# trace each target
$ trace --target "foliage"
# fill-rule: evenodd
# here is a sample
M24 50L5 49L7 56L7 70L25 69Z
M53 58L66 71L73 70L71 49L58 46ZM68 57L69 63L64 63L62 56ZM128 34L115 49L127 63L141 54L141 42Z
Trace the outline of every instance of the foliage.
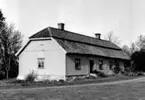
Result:
M4 25L5 17L4 17L2 12L0 8L0 29L1 31L1 27Z
M4 71L0 71L0 79L3 79L5 75L5 72Z
M140 71L135 72L133 71L125 71L124 75L129 76L143 76L144 74L144 72Z
M139 50L145 47L145 36L141 35L139 36L138 37L138 38L136 42L136 45Z
M102 77L106 77L108 76L104 73L100 71L95 70L94 73L98 76Z
M5 24L1 32L0 33L0 54L1 52L0 59L2 68L0 69L2 69L6 72L6 76L7 80L9 76L9 71L13 72L13 74L14 72L16 76L18 72L18 67L17 56L16 58L15 53L19 50L22 45L22 37L21 33L17 30L15 30L14 24L11 24L9 25L5 23Z
M120 71L121 73L121 71L120 67L116 66L116 68L115 66L113 70L115 74L118 74Z
M34 82L35 80L36 78L37 80L37 76L38 76L36 72L33 70L31 71L33 72L31 72L27 75L25 80L27 81L25 82Z
M127 45L123 45L122 50L127 54L130 56L131 54L130 49Z
M136 51L139 51L139 49L136 44L136 43L133 42L130 46L129 48L127 45L124 45L122 48L122 49L124 52L130 56Z
M145 71L145 52L141 50L139 51L134 52L131 56L132 63L132 67L134 71Z

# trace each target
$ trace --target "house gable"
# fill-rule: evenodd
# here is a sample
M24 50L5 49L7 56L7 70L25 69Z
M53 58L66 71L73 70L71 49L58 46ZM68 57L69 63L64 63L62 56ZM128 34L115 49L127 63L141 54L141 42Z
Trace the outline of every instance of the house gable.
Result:
M44 45L46 45L46 43L41 41L52 40L53 40L53 42L57 43L54 45L53 46L56 46L57 45L58 48L59 46L61 50L66 51L56 42L57 41L50 37L47 38L39 38L29 39L29 40L18 52L14 55L19 56L26 48L26 51L29 50L33 51L31 50L37 50L38 48L38 50ZM30 46L28 45L32 42L34 42L34 40L37 45L37 47L33 45L34 46ZM45 49L49 48L45 46ZM40 41L39 42L39 43L36 42ZM39 47L40 47L40 48L39 49ZM56 48L57 47L55 47L55 48Z
M24 47L23 51L19 51L21 52L19 55L19 74L18 78L24 76L28 74L33 70L37 72L40 76L46 75L52 75L65 76L65 57L66 51L52 38L50 39L46 39L42 40L36 39L38 40L31 40L28 45ZM39 69L38 66L38 60L39 60L42 59L44 60L44 67L43 69Z

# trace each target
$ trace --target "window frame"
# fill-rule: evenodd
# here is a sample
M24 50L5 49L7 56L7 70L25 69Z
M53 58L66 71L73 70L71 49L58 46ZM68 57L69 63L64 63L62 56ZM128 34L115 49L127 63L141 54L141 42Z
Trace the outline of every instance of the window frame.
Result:
M44 67L45 63L45 58L37 58L37 63L38 69L44 69L45 65Z
M75 61L75 70L81 70L81 59L79 58L75 58L74 63Z

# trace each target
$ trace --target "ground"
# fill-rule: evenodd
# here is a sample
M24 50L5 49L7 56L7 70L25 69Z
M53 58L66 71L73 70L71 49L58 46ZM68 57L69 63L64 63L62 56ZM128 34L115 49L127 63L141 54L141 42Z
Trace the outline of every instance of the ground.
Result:
M0 92L0 100L145 100L145 77L140 78L131 80L121 81L105 83L96 83L80 85L63 86L45 87L30 88L8 89L1 89Z

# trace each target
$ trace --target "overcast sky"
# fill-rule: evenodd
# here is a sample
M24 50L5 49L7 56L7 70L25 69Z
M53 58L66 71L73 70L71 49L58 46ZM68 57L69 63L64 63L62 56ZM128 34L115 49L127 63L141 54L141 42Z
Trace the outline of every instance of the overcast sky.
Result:
M48 26L57 27L57 23L61 22L65 23L65 29L68 30L82 34L88 35L90 36L94 36L94 33L101 33L103 38L108 32L113 32L115 36L119 37L122 45L127 44L128 46L131 42L135 41L140 34L144 34L145 36L145 0L0 0L0 8L3 12L6 19L9 23L15 23L16 27L23 33L25 37L24 39L27 40L30 35L35 33Z

